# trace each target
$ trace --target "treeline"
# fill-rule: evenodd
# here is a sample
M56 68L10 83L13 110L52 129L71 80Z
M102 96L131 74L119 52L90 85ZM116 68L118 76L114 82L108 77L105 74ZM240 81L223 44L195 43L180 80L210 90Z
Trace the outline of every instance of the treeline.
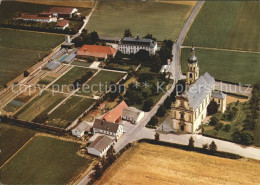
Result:
M76 44L75 45L76 47L80 47L84 45L84 44L88 44L92 45L97 44L98 40L99 42L99 37L97 32L95 31L91 31L93 32L88 33L88 31L84 29L81 34L81 35L73 39L72 42Z
M92 77L94 73L92 71L88 71L88 72L81 77L82 78L76 79L73 83L73 88L76 89L80 88L86 81Z

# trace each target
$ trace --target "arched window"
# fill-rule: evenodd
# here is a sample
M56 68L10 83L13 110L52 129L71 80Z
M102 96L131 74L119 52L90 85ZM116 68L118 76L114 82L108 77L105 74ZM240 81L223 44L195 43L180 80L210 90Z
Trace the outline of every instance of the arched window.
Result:
M191 79L192 77L192 73L191 72L189 76L190 76Z

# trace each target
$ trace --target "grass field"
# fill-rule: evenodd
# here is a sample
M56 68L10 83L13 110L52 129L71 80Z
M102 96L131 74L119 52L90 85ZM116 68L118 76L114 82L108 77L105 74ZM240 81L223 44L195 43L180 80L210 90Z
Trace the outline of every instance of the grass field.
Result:
M80 67L73 67L73 68L58 80L51 86L49 87L52 88L55 90L61 91L64 92L69 92L73 90L72 88L73 82L77 79L79 79L85 74L89 71L92 71L94 73L97 71L93 69L84 68ZM56 88L58 87L59 89ZM63 86L63 90L62 88Z
M260 54L254 53L247 53L228 51L213 50L201 49L196 49L196 55L198 58L200 70L200 74L205 74L203 73L208 72L217 79L222 80L239 83L240 82L244 84L255 84L260 77L259 69L260 67ZM182 73L186 73L187 64L187 60L190 54L190 49L186 48L182 50L181 58L182 66Z
M217 48L225 48L230 49L245 50L260 51L260 36L259 32L260 28L260 10L259 12L260 2L258 1L206 1L191 27L187 35L183 45L191 45L204 47Z
M49 53L50 49L55 47L64 40L64 36L62 35L49 34L34 32L23 31L17 30L0 28L0 40L1 38L0 47L0 88L4 86L8 82L30 67L34 64L38 62L38 61Z
M0 140L0 146L1 150L0 157L0 166L1 166L14 154L20 149L20 147L24 145L35 133L35 131L28 129L11 125L10 125L6 123L0 123L0 135L1 133Z
M73 177L78 174L80 170L85 169L92 163L92 160L81 157L76 154L79 149L80 144L56 139L43 136L35 136L24 148L1 169L1 183L6 184L68 184Z
M65 128L75 120L83 113L92 105L93 101L92 99L84 98L76 96L72 96L56 109L49 115L48 114L48 119L46 122L46 124L53 126L59 127L61 128Z
M214 184L256 184L260 182L260 178L258 174L260 170L260 162L242 159L240 160L234 160L216 157L198 153L168 147L153 145L145 143L141 143L128 150L106 171L101 180L94 184L117 184L121 183L126 184L165 184L163 185L172 184L205 184L209 185Z
M31 121L39 115L41 114L45 114L52 110L56 105L62 101L65 97L64 95L60 93L54 93L53 95L51 91L43 91L43 93L32 100L29 104L25 105L22 109L17 112L15 116L16 116L20 119L27 121Z
M111 71L107 71L103 70L104 71L101 71L97 74L86 84L86 88L81 90L77 91L77 94L86 95L94 95L96 92L103 93L106 91L106 87L108 88L111 82L116 83L123 77L127 74L125 73L115 72ZM94 91L91 91L92 90Z
M131 30L133 35L140 34L138 35L143 36L149 33L154 34L152 35L160 41L165 39L169 39L176 40L183 26L185 21L189 15L193 8L193 6L184 3L180 4L168 2L144 1L125 1L121 0L115 1L107 1L103 0L105 1L100 1L96 9L91 17L89 22L85 28L90 31L96 30L100 35L117 36L123 36L124 30L128 28Z

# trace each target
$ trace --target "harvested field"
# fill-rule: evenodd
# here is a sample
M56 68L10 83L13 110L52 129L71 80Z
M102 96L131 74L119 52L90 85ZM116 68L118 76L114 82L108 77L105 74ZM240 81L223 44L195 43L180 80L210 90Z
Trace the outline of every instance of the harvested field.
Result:
M226 102L228 104L239 101L240 102L244 102L248 101L248 99L235 97L233 96L227 95Z
M186 151L178 149L144 143L141 143L129 149L106 171L101 180L94 184L130 184L165 184L163 185L172 184L205 184L209 185L218 184L256 184L260 182L260 178L258 174L260 170L260 162L243 159L239 160L234 160L216 157L198 153Z
M91 159L81 157L77 153L80 147L80 143L71 142L43 136L36 136L20 151L7 163L1 168L1 183L6 184L69 184L73 178L88 168L89 165L91 165L92 161Z

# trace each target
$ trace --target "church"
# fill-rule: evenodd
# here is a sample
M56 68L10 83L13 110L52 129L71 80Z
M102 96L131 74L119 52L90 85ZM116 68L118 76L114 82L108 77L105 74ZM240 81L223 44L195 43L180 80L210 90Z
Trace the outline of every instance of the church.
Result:
M199 77L199 71L198 60L195 54L195 49L192 47L190 55L188 59L188 63L186 75L186 87L185 91L181 94L177 94L175 103L172 106L171 112L172 122L173 131L177 132L196 133L199 127L207 115L207 108L211 101L215 101L218 105L218 111L224 113L226 108L226 95L223 93L218 91L214 91L215 79L207 72L203 75Z

